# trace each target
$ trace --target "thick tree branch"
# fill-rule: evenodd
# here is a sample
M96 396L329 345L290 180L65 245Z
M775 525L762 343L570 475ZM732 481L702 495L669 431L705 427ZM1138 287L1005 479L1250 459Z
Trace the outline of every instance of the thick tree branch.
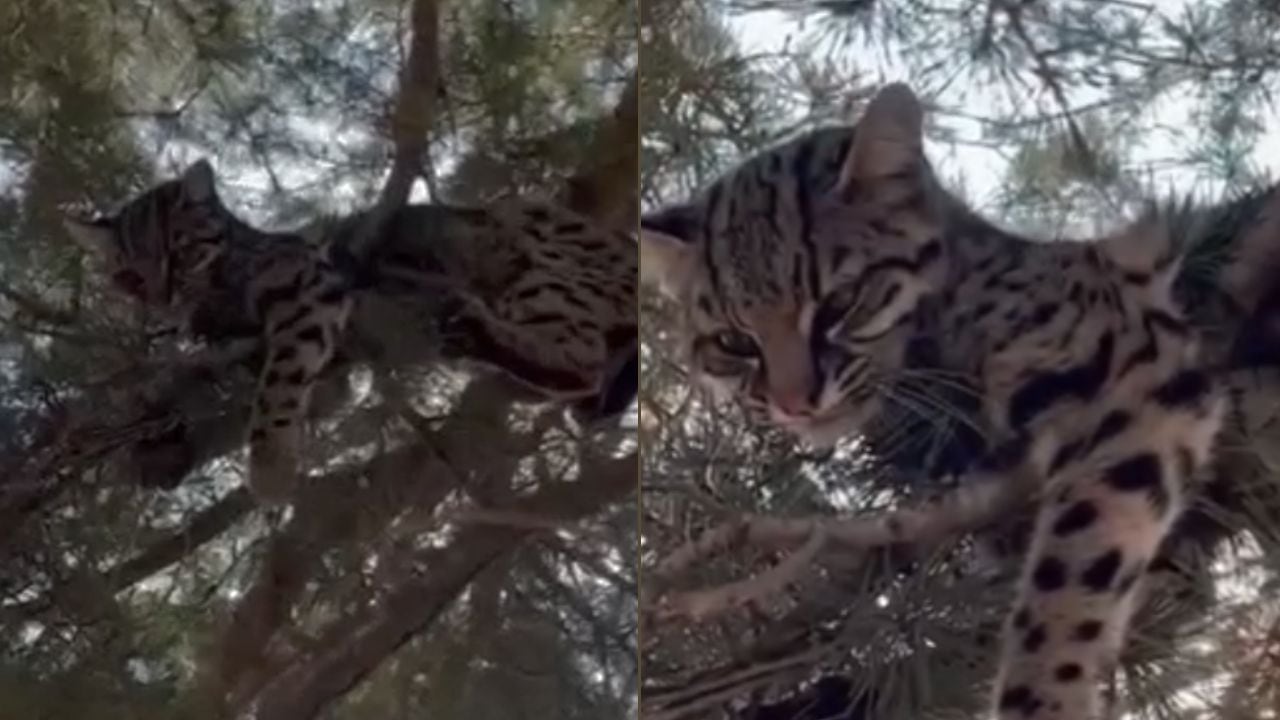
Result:
M198 513L183 527L149 546L137 555L113 568L108 574L110 587L114 591L122 590L178 562L195 550L217 537L257 507L247 489L242 487L229 493L204 510Z
M220 535L254 509L255 505L246 488L238 488L197 514L183 527L168 534L163 538L149 545L133 557L120 563L105 573L105 592L111 596L180 561L196 550ZM65 584L58 584L34 600L6 608L7 613L30 620L56 607L60 599L74 595L77 591L75 586Z
M482 570L515 548L532 532L529 528L505 526L467 526L460 529L450 546L421 553L414 565L430 569L424 576L407 579L387 595L384 601L352 620L339 620L345 631L316 654L299 659L266 687L256 701L257 716L265 720L308 720L362 681L394 651L412 639L441 614ZM550 485L504 509L512 512L566 520L583 518L624 499L637 489L635 454L606 461L587 471L579 481Z
M568 179L559 200L576 211L593 218L611 227L628 230L633 229L638 213L637 194L639 166L638 141L639 126L638 103L639 88L638 73L633 71L611 114L598 123L596 132L585 154L586 164Z
M492 378L475 380L464 391L445 426L423 435L420 440L377 456L365 465L311 481L300 494L294 518L272 539L250 589L238 605L224 633L215 676L207 679L215 684L215 694L219 699L252 697L277 669L267 654L268 645L288 623L308 581L315 575L321 554L336 547L364 547L387 538L387 529L394 521L434 514L439 503L466 480L457 474L487 471L502 478L510 475L525 449L517 439L497 432L510 405L503 382ZM485 428L488 465L482 468L466 454L478 428ZM359 496L361 503L348 501Z
M429 137L434 118L435 101L439 80L440 0L414 0L411 9L411 33L409 54L399 76L399 87L391 119L391 133L394 146L392 168L375 206L366 218L350 249L356 257L364 257L372 248L373 242L393 212L407 201L414 181L420 174L423 159L429 146Z
M236 608L223 635L216 678L218 696L236 698L253 694L274 672L266 649L282 627L289 626L292 611L316 572L322 553L336 547L358 547L371 541L404 512L431 513L453 488L449 473L426 443L417 443L374 458L366 468L317 481L297 509L294 520L272 538L251 587ZM365 501L354 505L345 499L359 494Z

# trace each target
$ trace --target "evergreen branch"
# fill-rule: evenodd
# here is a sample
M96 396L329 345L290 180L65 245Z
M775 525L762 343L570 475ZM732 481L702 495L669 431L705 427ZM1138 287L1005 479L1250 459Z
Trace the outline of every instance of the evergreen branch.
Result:
M5 283L0 283L0 296L10 301L22 312L36 320L46 322L53 325L66 325L76 322L75 313L69 310L58 308L33 295L21 291Z
M404 536L425 534L424 522L436 518L439 505L459 486L458 476L464 472L451 466L449 458L464 457L479 424L488 430L488 445L499 450L486 455L485 473L495 478L511 477L527 448L519 445L519 439L498 431L509 408L509 388L500 378L492 377L471 381L446 421L436 430L421 427L412 443L380 453L368 462L308 481L308 488L300 492L293 519L271 541L251 585L232 614L232 621L224 628L213 665L204 669L206 689L217 702L239 707L258 695L293 664L304 662L275 650L291 630L291 621L309 582L321 573L323 554L336 548L363 547L385 559L394 553L386 544ZM528 527L509 528L480 523L466 527L465 532L536 532ZM553 522L559 519L554 513L539 514L516 507L502 509L522 517L537 517ZM335 626L329 629L330 636L342 637L349 631ZM363 502L354 505L347 499L359 495Z
M1036 75L1049 91L1060 108L1071 142L1075 147L1081 166L1091 174L1097 171L1097 161L1077 121L1065 91L1058 79L1058 73L1049 63L1048 59L1030 36L1022 20L1021 14L1025 4L1012 4L1002 1L998 3L1009 21L1010 27L1032 58L1034 67L1032 74Z
M877 547L905 544L920 546L933 545L957 534L976 530L995 521L1029 499L1036 484L1030 473L1014 472L1008 475L982 476L920 506L903 508L863 517L847 518L810 517L789 519L756 515L745 516L721 523L674 551L646 578L647 591L655 586L658 592L649 600L647 609L658 622L679 618L700 622L771 595L795 580L828 545L858 552ZM710 589L662 594L662 590L677 576L702 563L706 558L741 545L768 551L792 553L779 564L755 576Z
M27 519L37 516L39 510L58 496L75 470L100 461L116 450L167 434L185 423L183 408L201 405L207 412L212 388L206 379L223 374L253 350L257 343L234 343L170 359L162 364L144 363L91 381L74 388L70 402L52 401L40 417L29 421L31 441L17 445L0 460L0 544L17 535ZM203 447L196 448L192 458L213 456L241 440L237 432L225 432L226 423L220 413L211 413L201 426L225 431L202 433ZM177 485L168 477L142 483L159 487ZM193 466L185 463L174 471L184 473ZM130 399L123 405L117 401L121 397ZM193 435L191 427L185 428L188 436Z
M745 667L731 667L704 674L679 685L665 688L647 688L643 694L641 715L647 720L676 720L693 717L706 717L706 712L736 698L748 695L751 691L776 684L780 677L801 677L839 650L833 642L804 648L781 657L763 659Z
M382 602L351 619L335 621L332 627L338 630L317 653L296 659L255 697L252 705L263 720L304 720L315 717L333 701L345 695L376 669L386 658L429 626L482 571L501 559L523 542L531 530L517 527L470 526L462 529L449 546L420 553L414 565L433 569L428 577L410 577L391 590ZM620 502L636 490L634 453L584 470L583 480L549 485L510 506L512 512L570 520L587 517L616 502Z
M728 583L707 590L674 593L662 599L655 620L663 621L675 618L687 618L697 622L705 621L710 616L745 606L758 599L772 596L780 592L809 568L826 545L828 540L824 522L811 522L809 536L803 545L776 565L752 577Z
M308 582L319 572L323 553L334 548L367 545L385 533L387 527L407 513L430 515L454 487L451 473L441 471L438 454L429 441L422 440L377 456L367 463L309 481L316 491L300 493L294 517L270 542L251 585L233 612L231 621L223 630L215 668L206 671L206 685L218 700L250 697L271 680L278 668L268 656L268 647L283 628L287 627ZM462 399L464 408L471 411L491 399L487 394L469 390L470 394ZM364 501L357 506L345 500L358 492Z

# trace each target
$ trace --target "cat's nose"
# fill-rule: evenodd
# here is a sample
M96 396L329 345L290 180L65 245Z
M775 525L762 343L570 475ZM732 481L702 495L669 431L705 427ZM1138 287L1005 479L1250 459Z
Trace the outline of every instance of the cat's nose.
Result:
M796 387L783 390L775 390L771 395L771 400L780 412L793 417L803 417L813 415L814 409L808 389Z

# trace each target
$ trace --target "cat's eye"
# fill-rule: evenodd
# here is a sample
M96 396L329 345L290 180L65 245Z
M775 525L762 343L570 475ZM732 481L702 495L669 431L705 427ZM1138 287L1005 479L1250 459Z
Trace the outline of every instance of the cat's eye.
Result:
M835 319L839 319L856 308L862 300L862 283L848 283L829 294L823 304L828 313Z
M732 329L718 331L712 338L720 350L728 354L740 357L754 357L757 353L757 347L755 342L748 334Z
M813 332L823 335L831 328L845 321L847 317L861 306L863 302L863 288L861 284L849 283L828 294L819 305L813 320Z

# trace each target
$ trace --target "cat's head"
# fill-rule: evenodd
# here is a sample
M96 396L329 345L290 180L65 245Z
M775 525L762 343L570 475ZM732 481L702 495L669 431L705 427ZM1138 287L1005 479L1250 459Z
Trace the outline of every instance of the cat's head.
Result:
M944 260L938 189L922 152L922 110L916 97L905 85L885 86L868 105L856 128L828 128L755 156L715 182L692 201L647 215L641 222L642 278L675 300L682 316L682 334L694 375L720 393L741 400L756 419L775 424L815 444L828 445L859 428L878 411L882 389L901 366L912 334L912 318L921 300L941 287Z
M202 276L223 251L227 214L216 195L213 171L207 160L199 160L188 168L179 178L162 183L132 199L114 214L87 217L74 213L64 214L64 225L73 240L101 262L114 287L149 305L165 307L180 303L196 287L202 284Z

